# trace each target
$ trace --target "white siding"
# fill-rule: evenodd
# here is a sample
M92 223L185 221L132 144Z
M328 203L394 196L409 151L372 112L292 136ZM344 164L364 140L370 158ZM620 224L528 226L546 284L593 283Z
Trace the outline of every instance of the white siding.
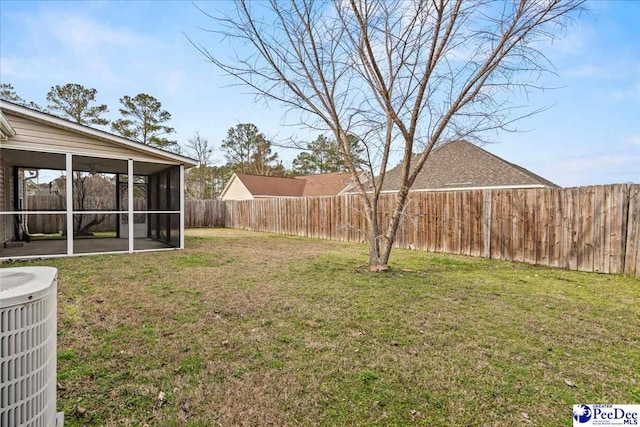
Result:
M230 184L227 190L221 200L252 200L255 198L253 196L242 182L234 175Z
M5 198L4 183L5 185L4 172L4 164L3 151L4 150L0 149L0 211L6 211L5 204L6 206ZM6 229L6 215L0 215L0 244L8 240Z
M0 211L8 211L12 210L12 186L11 168L8 164L2 149L0 147ZM0 215L0 244L4 243L12 238L13 234L12 223L13 225L13 216L9 215Z

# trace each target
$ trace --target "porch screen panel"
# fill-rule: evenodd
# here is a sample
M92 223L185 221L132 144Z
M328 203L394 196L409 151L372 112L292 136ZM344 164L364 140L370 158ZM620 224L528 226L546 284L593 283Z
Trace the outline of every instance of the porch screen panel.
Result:
M179 166L173 166L169 172L169 210L174 211L180 211L180 170ZM169 234L169 243L174 246L178 247L180 244L180 214L171 213L168 218Z
M158 199L159 203L158 210L163 211L167 210L168 206L167 200L168 178L168 174L166 170L158 173L159 184L158 193ZM165 242L169 242L169 231L167 218L167 214L156 214L158 226L158 239Z
M152 211L159 209L159 178L158 174L153 174L148 177L148 209ZM158 220L157 215L149 214L149 237L155 239L159 239Z
M18 150L2 149L3 168L0 168L4 190L0 211L0 258L9 258L27 256L65 255L67 251L66 242L66 204L65 189L66 175L64 169L66 165L66 156L57 154L36 154Z
M128 238L118 238L116 229L114 224L117 224L119 214L108 213L90 214L75 213L73 216L74 224L74 253L91 253L114 252L128 252Z
M154 173L148 176L147 217L149 233L149 237L165 244L169 247L178 247L180 240L180 216L179 218L180 207L179 166L173 166ZM140 249L146 249L140 242Z
M2 214L6 221L13 221L13 216L20 216L21 224L30 224L29 228L19 227L16 236L9 242L5 245L0 244L0 258L7 258L31 256L63 255L67 253L66 240L66 215L63 213L34 213L22 212L18 214Z

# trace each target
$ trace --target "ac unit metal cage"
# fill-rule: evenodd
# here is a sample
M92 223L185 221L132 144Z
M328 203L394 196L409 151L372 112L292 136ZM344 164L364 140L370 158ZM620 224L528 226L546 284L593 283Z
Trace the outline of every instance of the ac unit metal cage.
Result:
M0 426L51 427L56 425L56 391L57 297L57 269L48 267L0 268Z

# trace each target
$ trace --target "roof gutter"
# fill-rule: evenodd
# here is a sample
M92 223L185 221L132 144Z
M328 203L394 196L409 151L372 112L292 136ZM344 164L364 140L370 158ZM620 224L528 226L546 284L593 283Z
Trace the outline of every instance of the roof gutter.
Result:
M412 192L444 192L453 191L476 190L490 190L513 189L525 189L548 188L553 188L553 187L541 184L530 184L526 185L514 185L492 186L459 187L443 188L412 189L409 190ZM396 193L400 190L385 190L380 193Z

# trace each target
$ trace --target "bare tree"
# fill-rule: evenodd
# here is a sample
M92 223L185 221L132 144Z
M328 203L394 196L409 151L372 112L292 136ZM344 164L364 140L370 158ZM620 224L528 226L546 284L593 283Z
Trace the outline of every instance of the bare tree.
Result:
M206 138L202 137L198 131L187 141L187 149L190 155L198 161L198 166L188 170L186 178L186 185L187 197L195 199L204 199L207 187L210 186L211 175L209 166L211 162L211 158L213 151L213 147Z
M499 130L512 130L514 121L536 112L513 103L514 98L539 88L540 77L554 69L542 51L544 43L557 37L583 5L583 0L515 0L511 1L431 0L345 0L325 1L307 0L256 2L238 0L234 12L213 16L216 32L237 46L235 58L227 59L212 53L204 45L195 45L212 63L250 89L259 99L277 102L300 114L300 122L314 129L331 132L340 146L345 163L364 202L370 267L374 271L386 269L399 223L402 217L409 191L431 152L438 145L461 138L478 141ZM379 198L390 158L398 154L402 157L403 173L393 213L385 224L379 221ZM356 135L365 147L367 160L365 167L356 165L347 139L350 134ZM369 183L360 178L366 175L373 177Z
M209 166L211 162L211 158L213 151L213 147L206 138L202 137L198 131L196 131L193 136L194 137L189 138L186 146L189 153L192 157L198 161L198 166Z
M79 211L115 210L116 190L115 177L111 174L83 172L84 171L74 171L72 177L73 184L72 191L73 209ZM74 235L80 237L91 236L93 233L92 229L101 224L111 216L104 214L79 214L74 216ZM56 188L61 189L57 194L61 202L65 200L66 176L55 179Z

